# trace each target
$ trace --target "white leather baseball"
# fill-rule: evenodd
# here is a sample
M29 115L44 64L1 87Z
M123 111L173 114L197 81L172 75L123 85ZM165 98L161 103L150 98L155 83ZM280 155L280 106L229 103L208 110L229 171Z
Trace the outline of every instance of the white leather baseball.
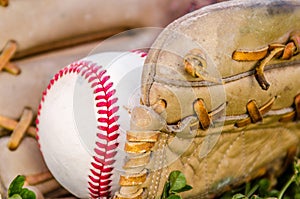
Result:
M125 141L125 129L129 129L130 114L128 112L128 106L138 100L138 94L142 69L146 54L141 52L108 52L90 56L68 66L59 71L53 78L45 91L44 91L38 114L37 122L38 136L39 144L47 166L59 183L76 196L82 198L105 198L111 196L118 188L119 175L124 159L124 153L122 153Z

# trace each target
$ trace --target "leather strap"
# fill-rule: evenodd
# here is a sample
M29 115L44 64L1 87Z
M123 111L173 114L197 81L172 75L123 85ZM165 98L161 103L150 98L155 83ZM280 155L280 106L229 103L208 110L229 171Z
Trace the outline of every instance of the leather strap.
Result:
M140 154L150 151L151 149L154 145L154 143L152 142L127 142L125 145L125 151L129 153L136 154Z
M189 73L192 77L199 78L197 77L202 77L202 78L207 75L207 74L206 70L207 66L204 54L202 52L200 49L192 49L184 58L184 67L187 73Z
M127 131L127 141L132 142L156 142L158 139L160 132L161 131L144 131L146 132L140 131Z
M10 139L8 143L8 148L11 150L15 150L17 149L27 130L32 122L33 116L33 112L31 109L27 108L25 108L19 122L14 129L11 135Z
M197 99L194 103L193 107L202 128L203 130L208 129L211 123L211 119L205 106L203 99Z
M17 127L18 123L18 121L12 119L7 117L3 116L0 115L0 126L6 129L7 130L12 131ZM37 136L36 132L36 128L33 126L31 126L26 129L27 136L28 135L32 137L36 137Z
M247 105L246 108L247 106L247 110L251 119L252 123L256 123L257 122L262 121L263 117L257 105L255 100L251 100Z
M251 123L255 123L263 120L263 115L267 113L271 108L276 98L275 97L271 99L266 103L266 104L259 108L258 107L255 100L251 100L246 106L249 115L250 116L242 120L235 123L235 126L238 127L243 127Z
M16 75L20 73L20 69L16 66L14 64L10 63L11 58L13 57L16 52L17 48L17 43L13 40L9 40L11 41L8 41L2 52L0 56L0 71L4 69L9 72Z
M294 120L295 121L300 120L300 92L299 94L295 96L294 101L293 108L294 110L282 116L279 120L281 122L290 122Z
M244 51L242 50L234 51L232 55L232 59L238 61L257 61L266 57L267 56L269 47L268 46L254 51Z
M266 79L264 75L264 69L267 63L268 63L274 58L276 54L284 51L284 48L278 47L271 51L265 58L260 61L258 65L255 69L255 76L259 84L263 90L268 90L268 89L270 85L268 81Z
M9 5L9 0L0 0L0 6L1 6L5 7Z
M255 76L258 82L262 89L267 90L269 90L268 89L270 85L266 79L264 75L264 69L267 64L274 58L275 58L283 60L291 59L291 58L299 53L300 39L300 32L298 29L297 31L291 32L288 41L284 44L280 44L276 43L260 49L258 50L250 51L238 50L234 51L232 55L232 59L238 61L258 61L258 62L255 68Z
M144 169L142 171L135 173L127 173L123 175L120 175L120 179L119 184L122 186L134 186L143 184L146 180L147 175L147 171L148 170Z

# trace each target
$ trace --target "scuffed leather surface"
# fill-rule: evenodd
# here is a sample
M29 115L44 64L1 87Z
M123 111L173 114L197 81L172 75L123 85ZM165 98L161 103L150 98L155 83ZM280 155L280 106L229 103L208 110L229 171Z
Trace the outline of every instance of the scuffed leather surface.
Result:
M188 183L194 187L192 190L183 194L183 198L207 198L223 191L228 187L241 183L245 181L264 174L259 172L266 170L270 170L274 172L279 169L282 169L287 152L289 148L299 145L300 125L295 123L292 125L285 125L279 124L270 128L252 129L250 130L246 129L234 132L222 133L217 137L217 142L205 156L201 158L201 151L205 145L208 137L196 138L189 140L182 139L175 141L173 136L168 137L162 136L162 143L164 138L168 144L165 148L167 153L163 156L169 163L165 163L167 166L163 168L161 172L156 171L150 174L149 181L149 187L150 198L161 194L165 182L169 173L174 170L180 170L185 174ZM187 150L181 155L181 148L185 148L185 144L189 144ZM157 189L152 186L156 183L159 177ZM179 156L179 159L175 159Z
M198 129L194 136L184 136L184 130L183 134L168 132L168 126L164 121L162 115L157 114L147 107L141 106L134 109L132 113L131 124L131 130L143 131L152 130L161 130L160 138L152 150L151 159L146 168L150 171L146 181L142 186L146 188L147 192L147 198L154 198L161 195L163 187L171 171L178 170L182 171L186 177L188 184L190 184L195 188L183 194L183 198L210 198L221 193L228 188L262 175L268 172L275 175L279 174L288 160L287 157L291 150L297 148L299 144L300 132L300 122L286 122L288 123L277 122L281 115L275 116L268 116L264 118L263 122L248 125L242 128L237 128L230 124L224 124L222 128L212 127L205 131ZM141 120L141 118L146 118L146 120Z
M183 198L209 198L230 186L246 181L269 171L276 173L282 168L289 149L299 145L300 127L299 121L279 122L279 118L293 106L295 96L300 93L300 83L298 79L300 73L299 54L288 60L274 60L267 64L265 75L271 85L267 91L261 89L254 76L255 61L247 62L239 62L232 60L232 53L238 49L256 50L274 43L285 43L291 32L300 28L300 5L298 1L275 1L271 0L259 2L246 0L248 1L234 1L210 6L187 15L177 20L168 26L157 39L149 53L144 67L142 93L143 102L146 106L150 107L163 98L167 105L160 117L165 119L167 124L177 126L184 125L185 119L189 117L196 117L192 104L198 98L202 98L208 111L212 111L225 102L226 108L223 116L233 120L225 122L223 126L218 129L213 127L207 130L197 129L196 137L188 138L179 138L180 134L175 133L166 128L161 129L161 136L153 150L153 155L149 167L150 172L147 180L144 185L147 189L149 198L154 198L160 195L169 173L174 170L181 170L187 178L188 183L195 188L183 194ZM190 76L184 71L183 58L192 48L200 48L205 54L208 64L217 73L213 73L217 79L224 81L221 85L212 84ZM238 128L233 125L247 114L246 104L251 100L256 100L258 107L262 106L275 96L275 101L271 108L272 114L265 114L261 122ZM151 124L147 124L143 130L157 130L151 128ZM134 116L132 123L139 117ZM133 129L138 128L133 125Z
M167 114L167 123L173 123L177 122L181 119L194 114L193 107L193 102L198 98L204 99L208 111L214 110L225 102L227 103L226 108L226 115L238 115L247 113L246 106L249 100L255 99L259 108L272 98L277 97L272 107L273 110L290 107L293 103L294 96L300 92L300 81L298 77L300 73L300 64L299 64L283 68L282 67L264 72L271 85L267 92L261 89L253 75L246 76L236 81L229 82L223 85L212 86L186 87L178 85L177 86L163 82L156 81L152 83L149 95L150 103L153 104L159 99L163 99L167 101L167 106L166 110Z
M8 40L15 40L18 44L18 51L16 56L22 56L63 46L70 45L91 40L96 40L110 36L131 28L148 27L163 27L188 11L191 0L177 1L172 1L168 0L164 1L145 1L129 0L121 1L113 0L109 1L101 0L88 0L84 1L76 0L64 0L66 1L52 0L41 1L35 0L31 1L27 0L23 1L11 0L8 7L0 7L0 16L1 20L0 27L1 30L0 47L4 46Z
M184 16L169 25L154 43L146 61L143 73L142 92L143 102L150 107L160 99L164 99L167 103L168 122L173 123L193 113L191 109L193 101L198 98L204 98L209 111L221 104L217 97L218 91L214 92L213 87L197 78L192 77L184 71L183 58L191 49L198 48L203 51L212 75L219 80L223 80L226 94L226 101L229 103L226 110L229 115L245 113L245 103L251 99L257 99L259 106L272 97L277 96L278 100L274 103L274 109L282 108L290 105L295 94L299 93L299 83L296 77L290 74L299 74L299 63L300 55L297 55L290 60L279 61L275 60L269 63L266 70L266 77L271 83L271 87L267 92L260 89L254 77L253 72L256 62L239 62L232 60L231 56L234 51L238 49L254 50L267 46L272 43L281 43L286 41L290 32L300 29L300 4L296 1L265 1L261 2L245 1L233 1L209 6ZM210 103L214 103L213 108Z

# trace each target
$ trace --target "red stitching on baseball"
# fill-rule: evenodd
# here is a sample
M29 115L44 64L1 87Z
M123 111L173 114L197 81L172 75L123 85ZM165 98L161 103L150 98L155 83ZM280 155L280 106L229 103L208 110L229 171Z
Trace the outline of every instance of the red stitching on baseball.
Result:
M138 55L143 58L147 56L147 52L144 52L144 51L140 49L138 49L130 51Z
M117 143L107 146L108 151L109 150L113 150L116 149L119 145L119 143ZM104 146L104 144L102 143L96 142L96 144L99 148L103 148Z
M91 198L110 197L111 193L110 188L113 167L112 166L115 162L114 158L117 152L115 150L119 144L115 141L119 136L118 132L119 126L117 122L120 117L115 115L120 108L115 104L118 98L114 98L116 91L112 89L113 83L109 82L110 76L106 75L106 70L101 70L101 67L96 65L96 64L85 61L79 61L71 64L67 67L61 70L51 79L49 84L42 94L41 102L38 108L38 116L36 120L37 130L38 133L39 118L43 104L47 95L47 91L50 90L55 83L57 81L65 75L72 73L76 73L85 78L94 90L95 100L100 102L96 102L97 112L99 114L98 123L99 121L98 128L101 132L97 133L98 141L96 141L94 151L96 154L93 158L87 184L90 195ZM37 132L37 140L39 140L39 136Z
M94 92L94 93L103 92L106 90L106 91L110 89L113 85L113 83L110 83L103 88L96 88ZM98 85L99 85L98 81L97 83L94 83L96 84L91 86L94 87Z
M110 136L106 136L101 134L97 134L98 138L99 138L103 140L107 140L105 141L110 142L116 140L118 138L119 134L117 134Z
M119 107L115 107L111 110L100 110L99 109L98 114L108 114L110 116L114 113L118 111Z
M103 161L107 160L105 159L110 159L114 157L116 155L117 151L110 152L106 151L98 150L100 149L95 148L95 150L96 154L103 157L104 158ZM105 162L102 162L103 165L109 165Z

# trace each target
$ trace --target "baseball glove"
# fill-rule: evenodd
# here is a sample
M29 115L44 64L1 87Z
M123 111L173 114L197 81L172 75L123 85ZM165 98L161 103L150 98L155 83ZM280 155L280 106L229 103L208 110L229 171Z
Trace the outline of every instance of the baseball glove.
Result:
M182 198L212 198L229 187L265 174L270 171L274 173L280 172L287 160L296 155L300 136L300 29L300 2L291 0L271 0L261 1L242 0L221 3L209 6L189 14L175 21L164 30L152 46L144 66L142 81L142 105L138 106L132 111L131 122L131 129L127 131L127 142L124 148L128 155L119 183L121 187L115 198L155 198L161 196L170 172L176 170L183 172L193 189L184 193Z
M129 0L121 1L89 0L84 2L77 0L57 1L59 0L49 1L18 1L10 0L8 7L0 7L0 17L5 23L0 23L0 29L3 30L0 39L0 46L4 46L9 40L15 40L18 45L18 50L14 56L14 58L30 55L51 49L54 49L86 42L93 40L98 40L132 28L149 27L162 27L186 13L191 5L192 0L180 1L135 1Z
M148 26L162 27L189 11L192 1L134 1L101 1L97 0L81 1L74 0L60 1L30 1L0 0L0 18L5 23L0 23L1 34L0 43L0 91L1 95L0 104L0 142L1 146L0 161L0 198L6 194L9 184L16 175L38 175L38 179L43 176L41 181L52 179L41 186L40 181L32 183L44 194L59 188L59 184L50 176L44 175L47 169L39 152L37 143L31 138L23 138L25 132L32 137L36 137L36 130L33 122L44 90L52 76L63 67L74 61L85 57L95 49L100 42L108 37L125 30ZM153 41L155 35L140 31L140 34L127 34L104 43L108 49L120 50L142 46L149 46ZM59 190L51 197L57 197L64 194ZM12 152L7 149L7 145L12 150L17 150ZM12 136L8 137L13 131Z

